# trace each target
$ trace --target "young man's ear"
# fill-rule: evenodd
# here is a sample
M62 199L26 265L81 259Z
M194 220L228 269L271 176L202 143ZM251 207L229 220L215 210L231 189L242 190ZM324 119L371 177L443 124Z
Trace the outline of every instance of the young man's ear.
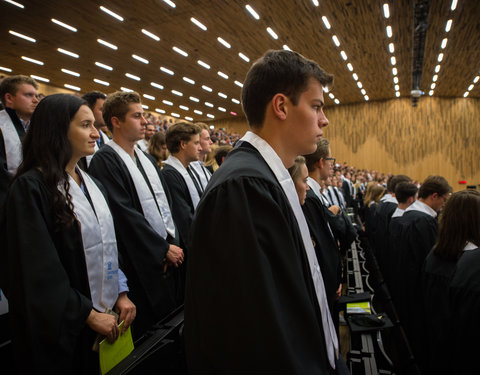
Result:
M120 121L118 117L114 116L112 118L111 116L111 121L113 128L119 128L120 126Z
M324 162L322 158L321 157L317 163L317 165L319 169L323 169L324 167Z
M283 94L279 93L274 96L271 101L271 104L274 115L281 120L285 120L287 115L287 106L286 108L287 97Z

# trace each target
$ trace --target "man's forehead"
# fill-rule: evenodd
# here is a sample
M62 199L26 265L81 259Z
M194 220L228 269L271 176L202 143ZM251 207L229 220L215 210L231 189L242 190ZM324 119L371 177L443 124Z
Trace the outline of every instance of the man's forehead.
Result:
M32 92L36 93L37 91L37 89L32 85L28 83L22 83L17 86L17 91L28 92Z
M129 103L129 113L141 113L143 116L144 112L141 103Z

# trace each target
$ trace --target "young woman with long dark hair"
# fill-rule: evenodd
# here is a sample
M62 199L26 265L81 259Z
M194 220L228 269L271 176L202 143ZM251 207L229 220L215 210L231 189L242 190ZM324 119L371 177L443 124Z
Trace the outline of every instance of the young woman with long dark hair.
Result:
M98 354L91 351L97 335L105 336L112 342L119 336L119 326L112 310L119 314L119 322L124 321L124 328L128 327L136 316L135 306L127 297L126 278L119 268L113 220L100 185L76 166L79 159L94 152L95 140L100 136L94 126L94 116L84 100L71 95L58 94L48 96L39 103L33 115L23 146L23 160L11 184L2 216L2 286L9 301L15 365L19 373L78 374L98 373Z

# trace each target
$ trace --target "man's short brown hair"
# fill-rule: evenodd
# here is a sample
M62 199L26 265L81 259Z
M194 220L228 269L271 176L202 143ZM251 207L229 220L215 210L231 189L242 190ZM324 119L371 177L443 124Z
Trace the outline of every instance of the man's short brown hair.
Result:
M451 193L453 189L452 188L444 177L436 175L437 176L428 176L422 184L418 192L418 198L424 199L436 193L440 196L442 196L448 193Z
M324 159L328 157L330 149L330 145L329 141L325 138L322 138L321 140L317 142L317 147L316 151L311 154L305 155L304 155L307 167L309 172L313 172L315 170L315 166L318 162L320 159Z
M166 134L166 142L167 148L171 154L177 154L180 150L180 142L189 142L194 135L201 133L202 129L198 125L185 122L180 122L174 124L167 129Z
M38 91L38 85L36 81L32 78L28 76L22 75L15 75L8 77L4 78L0 85L0 99L4 105L6 104L5 99L5 95L8 93L12 95L15 95L19 88L20 84L28 84L33 86Z
M125 117L129 110L129 103L141 103L141 99L139 94L135 92L128 92L118 91L107 95L107 96L103 105L103 111L102 113L105 123L110 131L113 132L113 126L111 120L112 117L116 117L123 121L125 120Z

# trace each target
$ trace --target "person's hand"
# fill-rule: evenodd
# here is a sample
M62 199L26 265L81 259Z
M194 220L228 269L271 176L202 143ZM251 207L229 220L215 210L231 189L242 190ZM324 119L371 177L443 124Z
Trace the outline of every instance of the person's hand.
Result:
M342 285L340 282L339 287L336 292L336 299L339 299L341 295L342 289Z
M106 336L108 341L112 343L118 338L119 328L115 316L110 314L98 312L92 309L86 321L87 325L94 331L102 335Z
M333 205L327 208L330 210L334 215L336 215L340 212L340 208L338 206Z
M166 255L166 266L168 266L172 265L176 267L178 267L183 263L184 259L184 255L183 250L179 247L175 245L171 244L173 245L170 245L169 249Z
M127 297L127 292L122 292L118 297L114 309L119 315L119 322L124 322L121 333L123 334L128 328L132 323L136 316L136 307L131 300Z

